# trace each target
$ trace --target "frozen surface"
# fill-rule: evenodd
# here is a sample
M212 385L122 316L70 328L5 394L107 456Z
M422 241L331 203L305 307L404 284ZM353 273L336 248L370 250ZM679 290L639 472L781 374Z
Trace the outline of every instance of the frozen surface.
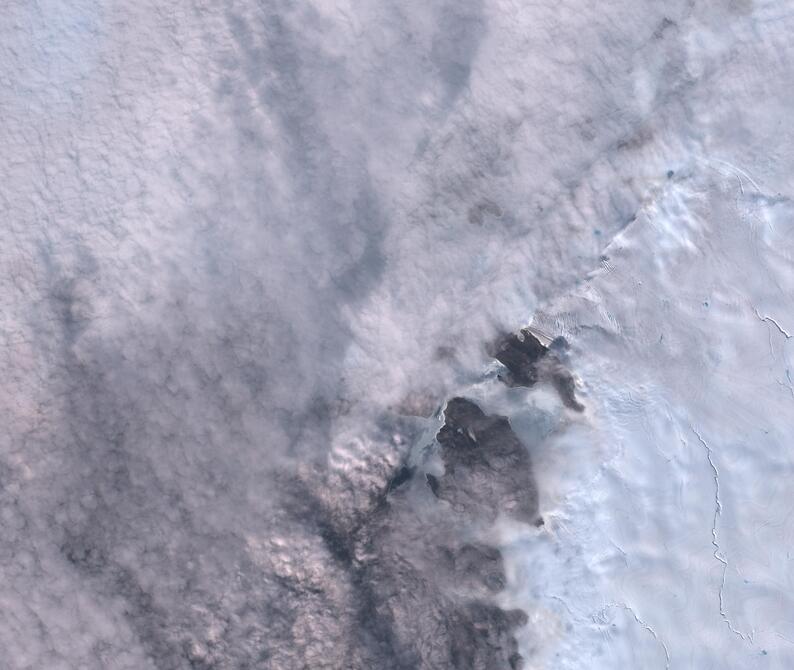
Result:
M450 667L434 644L473 627L456 586L433 578L435 554L476 537L504 557L505 583L488 602L525 610L529 622L516 633L526 668L788 669L794 666L792 435L794 427L794 222L793 187L794 3L745 0L693 2L323 1L318 2L10 0L0 15L0 423L0 658L14 669L301 668ZM403 463L442 475L434 441L446 398L473 397L487 413L504 415L530 452L544 525L469 520L443 534L434 525L448 510L413 478L409 495L391 491ZM525 324L565 339L583 413L564 407L548 385L507 388L485 345ZM516 618L488 605L478 609L501 646ZM412 606L404 591L439 582L420 597Z
M603 263L581 287L538 318L548 328L555 324L577 342L579 355L575 365L585 381L591 422L562 437L546 468L556 477L566 459L590 463L548 488L549 532L516 545L514 562L529 595L543 603L534 614L541 621L557 620L560 637L545 648L555 667L582 667L583 659L599 667L787 668L794 662L791 590L794 567L789 545L794 527L791 495L792 467L790 449L792 390L787 329L776 317L792 313L792 286L790 205L782 199L769 199L750 185L743 193L731 176L706 171L664 184L643 207L635 223L605 249Z

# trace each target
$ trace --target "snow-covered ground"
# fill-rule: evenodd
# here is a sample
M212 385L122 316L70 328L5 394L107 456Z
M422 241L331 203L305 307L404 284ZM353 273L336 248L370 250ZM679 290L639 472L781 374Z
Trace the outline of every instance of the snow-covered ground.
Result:
M511 553L516 577L528 599L540 601L531 620L550 628L546 639L531 639L542 651L532 667L789 668L794 662L794 606L792 602L794 510L791 439L794 392L791 380L791 333L785 319L794 312L792 209L787 199L766 196L742 174L693 163L691 171L660 186L632 224L605 249L602 265L574 292L537 317L539 326L564 332L576 343L576 368L586 389L587 417L559 435L551 453L538 461L539 480L547 483L544 530L515 541Z

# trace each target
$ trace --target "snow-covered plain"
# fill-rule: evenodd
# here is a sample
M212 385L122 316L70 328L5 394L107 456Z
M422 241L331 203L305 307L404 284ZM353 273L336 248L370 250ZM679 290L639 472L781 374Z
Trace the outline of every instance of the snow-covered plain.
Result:
M794 525L792 513L791 404L794 400L786 315L792 313L792 245L790 204L738 184L739 174L693 167L693 174L664 183L643 207L635 223L610 243L601 266L582 286L537 319L546 327L568 332L579 348L576 366L587 390L588 424L561 434L543 466L542 482L566 472L554 487L547 486L547 530L516 542L513 559L518 580L526 589L526 597L543 603L533 613L539 622L555 622L537 667L600 667L787 668L794 662L791 541ZM564 467L570 462L587 463L572 469Z
M377 1L256 2L68 0L10 1L0 15L0 352L3 382L0 392L0 657L7 668L363 668L344 654L345 616L331 604L345 601L348 586L311 525L285 517L284 472L294 476L340 516L363 505L360 495L438 428L432 418L414 446L379 433L383 412L415 394L440 404L454 393L475 398L489 411L505 414L531 451L545 525L535 529L506 521L491 532L506 558L508 581L500 600L529 614L519 638L526 668L788 669L794 666L792 581L794 380L790 362L794 325L794 131L794 3L753 0L647 2ZM567 411L544 385L528 390L501 386L483 343L525 324L567 339L585 413ZM303 601L285 583L324 595Z

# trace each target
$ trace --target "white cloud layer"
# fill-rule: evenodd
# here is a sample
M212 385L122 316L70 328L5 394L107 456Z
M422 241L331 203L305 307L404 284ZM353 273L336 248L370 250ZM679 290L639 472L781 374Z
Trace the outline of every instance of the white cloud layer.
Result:
M521 639L527 668L790 668L794 659L790 556L791 403L792 267L792 7L759 0L688 2L330 2L11 0L0 18L0 259L0 360L2 364L0 467L0 647L10 668L133 668L240 667L291 625L312 640L335 639L331 614L285 620L281 579L312 580L327 557L315 531L282 515L291 476L313 485L322 504L352 518L397 464L438 426L431 420L394 438L383 414L412 394L427 394L438 405L453 393L471 395L509 418L533 452L545 528L503 536L510 580L503 599L531 614ZM583 418L564 412L545 390L504 390L487 375L486 341L533 320L543 331L567 336L588 409ZM303 658L322 658L329 651L307 646ZM272 653L265 668L295 663Z

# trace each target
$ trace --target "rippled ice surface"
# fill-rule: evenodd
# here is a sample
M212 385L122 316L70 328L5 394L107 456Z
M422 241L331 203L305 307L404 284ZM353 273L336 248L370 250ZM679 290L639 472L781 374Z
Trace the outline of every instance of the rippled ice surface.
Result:
M326 668L415 667L489 667L432 648L440 638L455 638L457 589L428 557L478 533L502 551L506 581L492 601L526 611L527 623L516 632L525 668L794 668L792 531L794 271L793 149L794 3L754 0L517 3L501 0L350 2L11 0L0 16L0 329L3 384L0 390L0 647L6 668ZM420 462L440 425L444 402L455 394L474 399L487 412L505 415L530 452L544 525L520 524L506 515L486 528L437 524L431 494L419 485L405 501L389 487L402 463ZM569 342L566 365L575 375L584 413L565 408L546 382L530 389L502 385L486 344L524 325ZM403 589L388 561L417 568ZM485 609L501 645L500 613Z
M596 667L786 667L792 662L791 539L790 446L792 388L785 316L792 308L790 253L790 210L784 202L773 202L750 185L746 189L715 183L708 174L701 183L692 178L664 183L643 207L636 224L612 241L600 268L577 290L537 318L546 325L570 330L579 346L577 368L585 381L590 415L585 423L562 433L544 460L539 480L556 482L547 487L547 532L516 540L512 550L517 581L524 585L526 596L543 603L532 612L538 625L546 630L545 659L556 667L582 667L583 658Z

